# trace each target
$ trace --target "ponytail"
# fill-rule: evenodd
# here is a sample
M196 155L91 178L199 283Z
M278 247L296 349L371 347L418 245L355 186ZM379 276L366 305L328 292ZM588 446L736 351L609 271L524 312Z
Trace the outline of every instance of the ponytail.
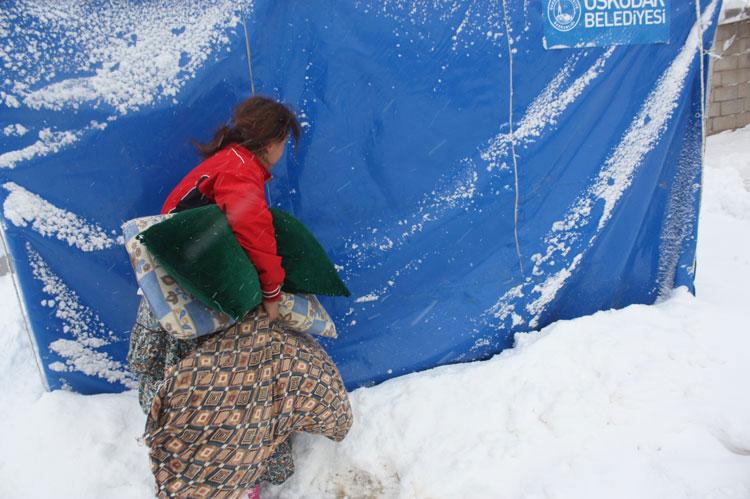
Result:
M269 98L256 96L245 100L236 107L233 120L231 125L224 125L215 131L212 140L204 144L197 142L194 138L191 142L203 158L207 158L215 154L231 143L239 143L255 154L262 152L269 144L282 140L291 134L296 145L300 136L301 128L295 115L287 106Z

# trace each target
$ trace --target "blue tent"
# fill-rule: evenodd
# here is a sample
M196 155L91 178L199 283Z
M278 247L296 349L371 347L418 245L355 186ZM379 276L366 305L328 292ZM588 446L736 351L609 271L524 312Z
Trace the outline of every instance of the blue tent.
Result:
M84 393L118 391L135 385L124 359L137 304L136 285L118 230L124 220L157 212L167 193L199 161L189 139L206 140L229 116L234 105L255 91L290 103L304 124L298 153L286 153L267 192L272 205L294 213L318 236L354 295L323 301L339 327L339 340L323 342L351 389L442 364L486 358L512 345L514 332L541 328L550 322L635 303L650 303L678 285L693 288L702 155L702 120L708 57L720 3L672 0L502 0L483 2L408 0L207 2L174 0L116 5L99 0L85 4L7 2L1 13L3 75L0 81L0 164L5 236L40 364L50 389L67 388Z

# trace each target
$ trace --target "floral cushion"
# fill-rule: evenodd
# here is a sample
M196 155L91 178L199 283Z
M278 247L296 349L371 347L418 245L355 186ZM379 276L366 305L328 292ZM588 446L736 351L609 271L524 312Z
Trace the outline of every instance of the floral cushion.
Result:
M217 205L211 204L202 207L181 211L140 233L138 238L166 271L182 288L207 306L224 313L238 321L262 302L262 293L256 269L234 234L225 215Z
M332 338L336 338L337 334L335 325L326 311L315 295L309 294L298 294L282 293L282 298L279 304L279 321L285 329Z
M139 286L152 311L165 331L177 338L184 340L197 338L226 328L234 322L229 316L206 306L181 287L164 269L136 236L150 227L170 217L172 215L158 215L138 218L126 222L122 227L126 243L125 247L130 259Z

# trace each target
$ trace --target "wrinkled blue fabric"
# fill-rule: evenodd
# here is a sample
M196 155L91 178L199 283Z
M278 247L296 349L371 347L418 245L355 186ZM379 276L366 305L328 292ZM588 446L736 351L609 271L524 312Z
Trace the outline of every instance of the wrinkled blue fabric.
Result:
M554 50L543 49L542 3L535 1L429 3L425 2L258 2L246 12L256 91L288 102L299 114L304 130L296 152L290 149L275 170L269 193L271 204L293 213L313 231L336 264L353 296L321 299L340 331L338 340L322 340L350 389L440 365L486 358L513 345L513 333L538 329L552 322L636 303L649 303L678 285L693 289L701 172L701 83L699 41L691 43L690 32L697 29L694 3L671 1L669 43ZM229 48L209 59L172 100L156 102L55 153L0 170L0 176L111 232L128 219L157 213L168 192L199 160L188 139L206 140L250 91L244 32L241 26L229 31ZM32 267L37 255L102 323L96 334L111 335L110 344L94 349L123 364L137 306L136 283L122 245L88 253L5 219L5 231L40 358L50 388L68 387L82 393L121 391L124 383L74 368L59 371L61 359L48 345L59 339L72 339ZM56 112L23 108L2 110L2 123L85 122L102 114L92 109ZM704 2L701 12L710 12L701 47L710 48L719 5ZM602 198L608 186L623 187L610 207ZM10 137L0 137L0 147L7 151L18 146ZM602 176L608 165L625 176Z

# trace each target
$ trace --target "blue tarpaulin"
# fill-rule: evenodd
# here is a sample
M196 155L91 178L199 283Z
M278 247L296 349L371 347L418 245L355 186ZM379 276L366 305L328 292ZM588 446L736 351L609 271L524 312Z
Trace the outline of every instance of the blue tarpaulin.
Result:
M0 170L5 234L39 360L51 389L65 387L84 393L118 391L136 384L124 361L138 301L135 282L119 233L123 221L157 212L170 189L200 161L189 140L205 140L230 117L234 105L255 91L288 102L300 117L304 129L297 153L290 150L275 169L268 195L272 205L294 213L319 237L352 292L352 297L322 300L339 327L339 339L323 342L351 389L438 365L486 358L513 345L513 332L536 330L551 322L636 303L650 303L679 285L693 288L702 155L702 106L708 59L699 56L711 46L719 2L668 1L668 42L646 43L641 28L631 42L620 28L616 45L546 49L543 41L551 14L567 29L578 0L460 2L423 0L335 2L174 2L114 4L107 2L6 2L1 13L3 76L0 81Z

